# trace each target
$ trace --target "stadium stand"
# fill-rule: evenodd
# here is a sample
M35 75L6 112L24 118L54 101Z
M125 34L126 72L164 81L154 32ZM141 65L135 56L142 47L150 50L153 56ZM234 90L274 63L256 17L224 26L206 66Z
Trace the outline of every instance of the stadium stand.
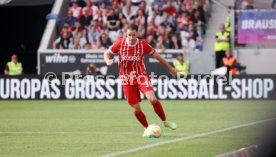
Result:
M132 23L139 25L139 37L144 38L152 44L154 48L163 50L168 49L183 49L187 52L203 51L203 41L206 30L206 26L208 18L208 8L209 0L180 0L176 1L168 0L133 1L129 0L107 0L103 1L85 0L71 0L70 6L68 7L66 16L62 20L61 28L58 28L59 34L53 44L53 49L98 49L107 48L119 37L123 36L128 25Z

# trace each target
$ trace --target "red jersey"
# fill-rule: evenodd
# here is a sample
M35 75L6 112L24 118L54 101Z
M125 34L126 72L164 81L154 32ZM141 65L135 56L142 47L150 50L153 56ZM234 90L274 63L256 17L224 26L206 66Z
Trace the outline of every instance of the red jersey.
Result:
M127 37L118 40L110 47L110 51L115 54L119 54L119 61L118 65L119 75L122 76L129 76L132 74L137 77L137 76L142 75L147 75L147 74L144 62L144 55L148 54L155 50L144 40L137 39L137 40L136 44L132 45L131 46L128 42Z

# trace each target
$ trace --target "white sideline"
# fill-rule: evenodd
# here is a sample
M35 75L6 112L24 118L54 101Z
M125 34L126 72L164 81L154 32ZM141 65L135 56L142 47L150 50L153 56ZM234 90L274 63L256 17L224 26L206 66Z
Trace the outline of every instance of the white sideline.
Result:
M221 129L208 132L201 133L193 135L183 137L161 142L159 142L152 144L147 145L135 148L122 151L117 152L104 155L98 156L101 157L113 157L115 156L127 154L151 148L156 147L158 146L167 144L172 143L189 140L192 139L200 137L202 137L214 134L225 132L236 129L250 126L263 123L269 121L276 120L276 118L272 118L274 119L269 119L258 121L253 122L249 123L232 126L233 127L223 128Z

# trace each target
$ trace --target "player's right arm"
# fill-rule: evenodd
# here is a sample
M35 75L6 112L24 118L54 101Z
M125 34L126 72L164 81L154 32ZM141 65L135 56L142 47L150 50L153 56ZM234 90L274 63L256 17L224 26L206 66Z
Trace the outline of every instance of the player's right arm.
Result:
M111 59L111 56L114 54L118 54L121 43L121 39L120 39L116 41L109 49L104 52L104 59L107 65L108 66L112 66L114 63L114 59Z
M108 50L104 52L104 59L107 65L108 66L112 66L114 63L114 59L110 59L112 54L112 53L108 48Z

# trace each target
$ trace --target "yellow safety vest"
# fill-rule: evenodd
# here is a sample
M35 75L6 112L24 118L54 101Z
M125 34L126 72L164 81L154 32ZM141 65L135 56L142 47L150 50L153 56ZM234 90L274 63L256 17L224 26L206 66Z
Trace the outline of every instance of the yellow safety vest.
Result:
M230 41L228 42L215 42L215 48L214 46L215 51L225 51L229 49L230 47ZM228 38L229 34L230 35L229 33L225 31L223 34L220 32L216 33L216 36L219 38Z
M9 71L9 75L18 75L22 74L22 69L23 71L22 64L19 62L15 63L11 61L7 63L7 64Z
M225 25L226 31L230 33L231 29L231 14L228 14L227 16Z
M185 61L182 65L180 61L176 60L173 62L173 64L176 69L176 70L181 71L179 73L183 75L188 75L189 73L189 62L187 61Z

